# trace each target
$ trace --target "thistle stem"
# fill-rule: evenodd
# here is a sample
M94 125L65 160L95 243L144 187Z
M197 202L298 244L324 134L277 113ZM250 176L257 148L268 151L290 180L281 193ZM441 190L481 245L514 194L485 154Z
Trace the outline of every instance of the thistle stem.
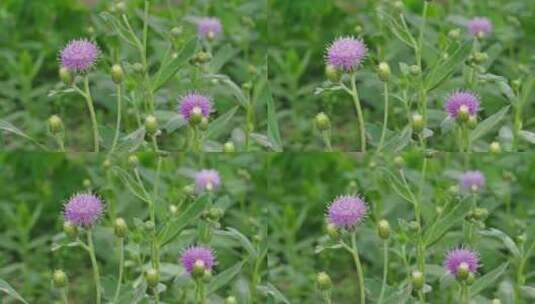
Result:
M351 251L357 271L358 275L359 288L360 300L360 304L365 304L365 296L364 279L362 267L358 251L358 248L356 244L356 233L352 231L351 238Z
M383 302L384 294L386 288L388 272L388 240L385 240L384 243L383 262L384 260L383 268L383 272L382 285L379 298L377 303L381 304Z
M382 130L379 144L377 150L378 153L382 150L386 134L387 127L388 121L389 98L388 84L385 80L384 85L384 113L383 126Z
M119 252L120 256L119 267L118 282L113 301L113 303L117 303L120 293L124 268L124 238L120 238L119 241Z
M61 288L60 293L62 301L64 304L68 304L67 288Z
M122 101L122 89L120 84L116 84L117 98L117 117L115 133L112 145L110 151L110 155L114 152L119 137L121 121L121 117L122 105L121 107Z
M332 152L333 150L331 142L331 136L330 131L326 130L328 131L322 131L321 133L323 141L327 149L327 151Z
M89 87L89 80L88 75L85 75L84 78L84 96L86 100L87 106L90 113L90 117L92 125L94 141L94 148L95 152L99 152L99 134L97 121L92 98Z
M358 125L359 130L360 134L361 152L366 152L366 145L365 128L363 116L362 109L357 89L356 84L356 75L354 72L351 76L351 94L353 98L354 105L357 113Z
M101 303L101 294L100 277L98 265L95 254L95 250L93 242L92 234L92 230L88 230L87 233L87 249L90 256L91 261L92 265L95 284L96 292L96 303L99 304Z

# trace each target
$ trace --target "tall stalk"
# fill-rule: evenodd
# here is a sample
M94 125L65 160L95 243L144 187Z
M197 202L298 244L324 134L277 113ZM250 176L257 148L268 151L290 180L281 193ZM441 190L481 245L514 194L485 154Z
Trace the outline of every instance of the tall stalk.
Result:
M93 270L93 274L95 283L96 293L96 303L99 304L101 303L101 293L100 276L98 264L96 258L92 235L91 229L87 230L87 250L90 256L92 266Z

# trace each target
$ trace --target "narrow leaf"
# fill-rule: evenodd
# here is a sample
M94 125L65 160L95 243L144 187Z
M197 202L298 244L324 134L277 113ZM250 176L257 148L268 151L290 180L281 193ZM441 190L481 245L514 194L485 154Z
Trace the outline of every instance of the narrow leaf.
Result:
M478 124L476 128L472 131L470 135L470 139L472 142L478 139L483 136L498 125L503 118L504 118L508 111L510 106L506 106L498 112L492 115Z
M11 286L5 281L1 279L0 280L0 292L3 292L12 297L23 303L28 304Z

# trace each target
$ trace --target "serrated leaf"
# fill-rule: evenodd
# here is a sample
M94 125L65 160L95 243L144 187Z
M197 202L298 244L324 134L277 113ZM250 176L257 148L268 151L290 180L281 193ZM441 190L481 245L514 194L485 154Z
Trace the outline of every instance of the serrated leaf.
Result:
M470 133L470 140L473 142L483 136L498 125L500 121L504 118L508 111L511 106L506 106L496 113L490 116L477 125L475 129Z
M17 300L26 304L29 304L5 281L1 279L0 280L0 291L7 294L8 296L12 297Z
M209 200L208 196L202 196L188 206L184 211L180 213L178 217L174 218L166 223L164 227L158 232L158 239L162 247L173 240L187 225L196 219L200 216Z
M182 66L188 63L188 61L196 51L199 39L195 38L188 41L181 50L176 57L168 63L162 66L155 76L152 82L151 89L155 92L168 82L178 71Z
M500 266L492 271L484 275L478 279L476 281L470 288L470 293L473 297L474 296L478 294L482 291L490 286L495 283L495 282L506 270L509 264L510 263L505 263Z

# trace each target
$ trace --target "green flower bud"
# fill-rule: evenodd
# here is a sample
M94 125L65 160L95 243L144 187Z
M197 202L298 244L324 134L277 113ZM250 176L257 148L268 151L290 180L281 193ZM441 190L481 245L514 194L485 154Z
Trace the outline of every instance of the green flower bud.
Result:
M174 216L177 215L178 211L178 207L176 205L172 204L169 207L169 211L173 217Z
M330 120L328 116L323 112L320 112L315 116L315 120L314 121L316 126L318 130L323 131L330 129Z
M115 84L118 84L122 83L124 77L124 73L122 68L119 64L115 64L114 66L113 64L111 71L111 75L112 79Z
M358 35L362 33L363 31L363 30L362 26L358 25L356 26L355 27L355 33Z
M319 272L316 277L316 282L319 290L325 291L326 290L330 290L332 287L332 281L329 275L325 272Z
M328 80L332 81L333 82L337 82L339 81L341 77L341 73L337 68L332 65L327 65L325 69L325 74Z
M518 79L511 81L511 85L515 91L516 91L520 90L522 83L523 82L519 79Z
M414 76L419 76L421 72L421 70L419 66L417 65L411 65L409 68L410 74Z
M466 278L466 283L469 285L473 285L471 284L475 283L475 276L474 274L470 272L468 275L467 280Z
M59 70L59 76L61 80L65 85L70 86L73 84L74 79L71 72L68 68L64 67L61 67Z
M144 227L147 231L151 232L154 231L155 227L155 223L152 221L147 221L144 223Z
M416 270L411 273L411 282L414 289L418 290L422 289L425 284L425 278L423 273L417 270Z
M394 159L394 164L399 168L403 167L405 165L405 161L403 157L401 156L396 156Z
M457 271L457 279L463 281L467 279L470 273L469 266L467 263L463 262L458 266Z
M328 223L326 227L327 233L328 234L330 238L334 239L338 239L340 235L339 231L335 225L331 223Z
M385 240L389 238L391 231L390 225L388 221L384 219L378 222L377 227L379 237Z
M225 299L224 304L236 304L238 303L236 298L233 296L229 296Z
M223 209L215 207L211 207L213 208L210 208L207 215L209 219L215 221L219 221L221 217L222 217L224 213Z
M78 228L73 223L69 221L65 221L63 224L63 230L66 235L71 239L76 239L78 235Z
M242 86L241 84L243 90L245 91L249 91L251 90L253 86L251 82L244 82L243 84L242 82Z
M500 153L501 151L501 146L499 142L498 142L495 141L490 144L490 152L496 154Z
M160 277L159 273L156 269L150 268L152 269L148 269L145 273L145 278L149 286L153 288L157 286L159 282Z
M90 36L96 35L95 34L96 32L94 27L90 26L89 25L86 29L87 34Z
M478 117L474 115L470 115L468 121L468 126L473 129L474 128L476 127L478 122L477 118Z
M395 1L393 4L394 8L398 9L399 10L403 9L404 5L402 1Z
M84 187L89 189L89 187L90 189L92 185L91 180L87 179L84 179L83 181L83 185Z
M173 27L171 30L171 35L175 38L177 38L181 36L183 32L183 31L182 27Z
M494 298L491 302L491 304L502 304L501 300L497 298Z
M127 234L128 230L128 227L124 219L119 217L120 218L116 218L114 228L114 232L117 238L124 238Z
M139 164L139 160L137 156L133 154L131 154L130 156L129 154L128 161L129 165L133 167L137 167Z
M127 11L127 7L124 1L120 1L115 4L115 8L118 13L123 14Z
M223 151L227 153L230 153L235 152L235 146L233 142L230 141L226 142L223 146Z
M134 72L138 73L142 73L144 70L144 65L138 62L136 63L134 63L132 67L133 67Z
M196 63L201 64L207 63L208 62L212 60L212 56L211 53L200 51L202 52L200 52L196 54L194 59Z
M203 116L199 125L199 128L204 131L208 130L209 124L208 118Z
M193 278L197 279L201 279L204 277L205 273L205 264L202 260L198 260L194 262L193 268L191 274Z
M378 64L377 72L379 77L382 81L387 82L389 79L391 75L391 71L390 67L387 62L382 62Z
M453 29L449 31L448 36L451 39L455 40L459 39L460 35L461 34L460 29L456 28L457 29Z
M415 132L419 132L423 130L425 126L425 122L423 116L418 113L416 113L412 115L411 122L412 127Z
M52 115L48 120L48 125L49 131L53 134L57 134L62 132L64 128L63 125L63 123L61 119L58 115Z
M195 186L190 184L191 185L188 185L184 186L182 190L183 190L183 191L186 195L190 196L195 194Z
M190 124L195 126L201 123L203 117L202 110L201 108L196 106L191 110L191 115L189 121Z
M202 279L205 283L209 283L213 276L211 271L207 269L204 272L203 278Z
M408 224L409 229L414 232L415 232L419 231L420 227L418 223L419 222L414 221L410 221Z
M102 164L103 169L107 170L108 169L110 168L112 164L110 158L109 160L108 158L104 160Z
M488 60L488 55L486 53L482 52L477 52L473 55L473 59L476 64L481 64Z
M488 217L489 213L487 209L485 208L475 208L473 212L473 217L474 219L479 221L483 221Z
M150 115L145 118L145 123L144 123L146 131L150 134L152 135L156 133L158 129L158 122L155 116L151 115Z
M53 282L55 287L58 288L62 288L67 286L68 282L68 278L64 271L58 269L53 272Z

